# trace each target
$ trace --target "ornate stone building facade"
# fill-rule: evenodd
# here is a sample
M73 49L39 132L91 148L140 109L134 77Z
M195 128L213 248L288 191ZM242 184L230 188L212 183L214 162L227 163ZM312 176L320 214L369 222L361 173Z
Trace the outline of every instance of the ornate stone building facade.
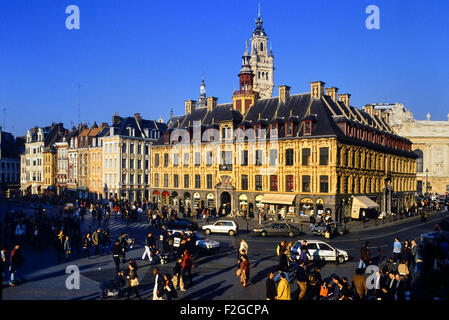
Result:
M362 203L358 208L368 209L373 207L388 212L403 210L413 204L416 187L416 155L412 152L410 141L395 134L383 119L372 113L368 113L351 106L349 94L338 95L338 89L333 87L325 90L325 82L312 82L309 93L291 95L289 86L279 86L279 97L262 99L254 84L258 75L251 67L251 57L247 48L242 58L242 67L239 74L239 90L235 91L232 103L218 104L216 97L208 97L205 105L197 106L194 100L185 101L185 115L171 118L168 129L152 148L152 200L161 204L195 208L214 207L218 210L233 211L247 211L250 216L256 216L260 208L275 219L281 217L290 220L298 220L301 212L307 214L328 211L338 220L353 216L354 202Z
M390 124L393 130L399 135L407 138L411 140L413 144L412 149L418 155L417 164L417 189L418 193L437 193L443 195L449 193L449 113L447 121L432 121L429 113L426 120L419 120L415 119L411 111L407 109L401 104L372 105L372 107L384 116Z

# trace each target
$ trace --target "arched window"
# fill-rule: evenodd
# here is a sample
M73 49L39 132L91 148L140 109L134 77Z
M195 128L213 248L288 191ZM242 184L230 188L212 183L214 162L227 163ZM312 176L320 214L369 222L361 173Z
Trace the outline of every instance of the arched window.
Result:
M260 50L263 51L264 50L263 43L262 41L260 44Z
M258 75L259 80L261 78L261 74L259 70Z
M414 149L414 153L418 156L417 161L417 171L418 173L422 173L423 171L423 153L420 149L416 149L415 151Z
M266 80L269 80L268 73L267 71L266 76Z

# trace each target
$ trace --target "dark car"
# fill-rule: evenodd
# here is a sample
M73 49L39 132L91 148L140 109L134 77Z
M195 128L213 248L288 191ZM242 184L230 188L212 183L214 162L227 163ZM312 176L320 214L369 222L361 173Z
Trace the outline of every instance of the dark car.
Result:
M187 219L173 219L163 224L169 229L186 230L197 231L198 229L198 224Z
M261 225L257 227L252 230L253 235L259 235L264 237L267 236L286 236L293 237L296 235L301 235L302 233L299 229L299 228L291 224L284 222L276 222L266 225Z

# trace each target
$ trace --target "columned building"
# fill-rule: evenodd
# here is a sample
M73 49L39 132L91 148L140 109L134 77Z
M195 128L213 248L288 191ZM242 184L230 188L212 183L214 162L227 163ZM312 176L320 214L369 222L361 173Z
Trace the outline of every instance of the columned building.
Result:
M431 116L429 112L426 120L419 120L415 119L411 111L405 108L403 104L377 104L369 105L377 112L382 114L396 133L411 140L413 144L412 147L417 156L417 190L418 194L433 193L444 195L449 193L449 113L446 121L439 121L431 120Z

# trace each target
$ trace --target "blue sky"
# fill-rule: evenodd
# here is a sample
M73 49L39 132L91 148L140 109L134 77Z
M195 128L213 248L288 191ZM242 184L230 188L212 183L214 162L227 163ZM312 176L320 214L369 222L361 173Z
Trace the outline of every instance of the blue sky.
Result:
M21 136L33 125L45 126L53 122L63 122L67 128L78 122L77 83L81 83L81 121L110 122L114 111L124 116L139 112L146 119L168 118L171 106L176 114L183 114L185 99L198 99L201 76L205 77L208 96L217 96L220 103L229 102L235 89L245 41L251 37L257 15L258 0L202 0L180 1L139 0L0 0L0 115L3 123L2 109L6 108L5 126L7 131ZM329 86L338 86L341 93L351 92L353 105L359 107L371 102L400 102L413 111L416 118L421 119L430 111L433 120L445 120L449 110L449 24L447 17L449 2L442 0L313 0L273 1L261 0L261 10L265 29L271 41L275 60L275 85L290 85L292 93L308 92L310 81L322 80ZM381 30L365 29L366 7L372 3L380 8ZM65 8L72 3L80 8L80 30L67 30Z

